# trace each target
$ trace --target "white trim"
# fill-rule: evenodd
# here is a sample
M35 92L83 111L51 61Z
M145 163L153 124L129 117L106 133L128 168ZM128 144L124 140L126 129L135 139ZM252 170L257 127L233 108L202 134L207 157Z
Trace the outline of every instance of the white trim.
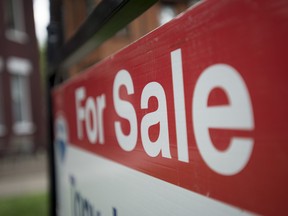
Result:
M35 132L35 125L31 122L24 121L22 122L17 122L13 124L13 130L16 135L24 135L31 134Z
M20 31L16 29L8 29L5 31L5 35L7 39L11 41L16 42L23 44L27 42L28 41L28 37L27 33L26 33L22 31Z
M31 73L32 69L32 67L31 62L25 59L16 57L10 57L7 61L7 66L8 70L11 74L28 75Z

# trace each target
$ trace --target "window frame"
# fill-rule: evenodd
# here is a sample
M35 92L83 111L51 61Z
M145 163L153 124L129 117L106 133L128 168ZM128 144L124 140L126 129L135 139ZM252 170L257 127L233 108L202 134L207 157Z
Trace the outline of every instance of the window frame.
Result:
M26 77L27 81L24 87L22 85L22 92L25 98L23 99L22 97L21 102L25 101L25 107L21 106L22 111L21 109L22 114L25 113L27 119L17 120L16 119L14 111L12 111L13 123L13 124L12 128L14 133L18 135L25 135L34 133L35 129L35 126L32 120L31 91L30 84L29 86L29 81L30 75L32 71L32 66L29 60L21 58L15 57L10 57L7 61L7 67L10 74L11 74L10 79L10 84L11 84L10 88L12 100L11 101L12 110L14 109L13 106L13 101L12 76L20 76Z
M10 16L13 16L13 22L15 26L14 27L8 26L5 32L5 35L8 40L20 43L26 43L28 39L28 36L26 32L25 20L24 11L24 5L22 0L7 0L5 1L6 11L5 15L6 23L8 22ZM9 9L10 5L7 4L11 4L12 9L10 10ZM10 13L9 11L13 13L9 16L8 12L9 13Z

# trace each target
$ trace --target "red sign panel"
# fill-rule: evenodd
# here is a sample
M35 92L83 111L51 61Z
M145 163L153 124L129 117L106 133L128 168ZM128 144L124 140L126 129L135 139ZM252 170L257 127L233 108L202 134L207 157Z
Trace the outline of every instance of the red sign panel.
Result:
M254 1L208 1L198 5L179 17L144 37L111 57L92 67L84 73L54 90L54 112L65 117L69 132L69 143L87 151L100 155L136 170L192 191L256 213L268 215L280 215L288 212L287 202L288 162L288 73L287 55L288 45L288 1Z

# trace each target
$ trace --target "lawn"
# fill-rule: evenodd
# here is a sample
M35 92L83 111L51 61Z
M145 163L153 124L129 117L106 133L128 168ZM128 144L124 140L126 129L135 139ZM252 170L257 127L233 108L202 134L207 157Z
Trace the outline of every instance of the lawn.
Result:
M23 195L19 196L11 197L0 198L0 215L7 216L48 216L48 199L47 194L37 194L33 195Z

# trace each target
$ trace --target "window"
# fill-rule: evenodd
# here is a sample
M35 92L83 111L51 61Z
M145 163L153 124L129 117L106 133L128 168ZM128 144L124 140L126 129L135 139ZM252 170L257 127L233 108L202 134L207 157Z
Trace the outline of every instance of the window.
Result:
M4 111L3 92L2 77L3 61L1 57L0 60L0 136L3 136L4 135L6 131L4 117Z
M32 123L31 108L30 87L29 82L30 74L32 69L31 65L29 61L21 58L11 57L13 58L8 59L8 69L11 74L10 84L11 88L12 111L14 120L13 129L14 133L19 135L24 134L30 134L34 132L34 124Z
M126 26L117 32L115 36L118 37L125 37L129 36L129 26L128 25Z
M27 40L27 35L25 32L25 24L24 17L23 4L22 0L6 0L5 3L6 8L5 9L5 19L7 28L5 33L7 38L7 39L21 43L25 43Z
M173 19L176 15L176 12L173 6L174 5L166 4L168 5L165 4L161 6L159 14L159 21L160 25L162 25L168 22Z

